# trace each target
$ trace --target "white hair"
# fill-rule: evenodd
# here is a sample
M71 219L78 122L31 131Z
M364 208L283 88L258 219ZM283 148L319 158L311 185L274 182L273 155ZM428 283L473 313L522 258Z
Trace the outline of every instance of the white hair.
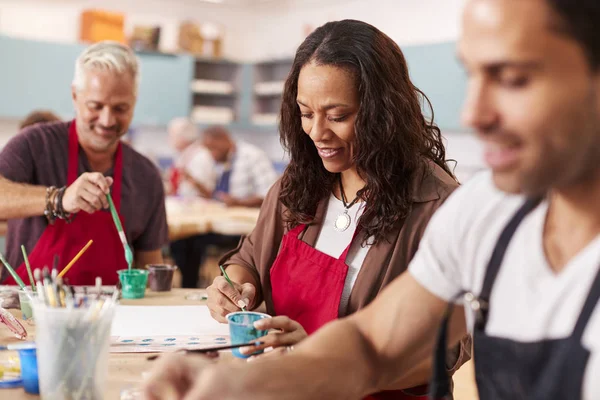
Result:
M138 59L132 49L124 45L114 41L103 41L92 45L85 49L83 53L78 57L75 63L75 72L73 82L72 82L76 90L81 90L84 85L85 73L91 69L110 71L118 74L131 73L135 82L135 92L137 93L139 78L139 64Z
M198 127L189 118L183 117L179 117L171 120L168 126L168 130L169 134L173 139L177 139L184 140L191 142L197 140L200 136L200 132Z

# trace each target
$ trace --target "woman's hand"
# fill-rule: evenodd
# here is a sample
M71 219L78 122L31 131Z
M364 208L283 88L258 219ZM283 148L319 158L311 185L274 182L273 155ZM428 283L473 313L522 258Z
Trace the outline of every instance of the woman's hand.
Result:
M275 350L262 354L261 356L273 355L288 351L296 344L308 336L302 325L286 316L278 316L271 318L266 318L259 320L254 323L254 328L262 330L270 330L269 334L258 339L264 344L257 346L253 346L241 348L240 351L243 354L251 354L259 350L271 347Z
M226 323L226 315L230 313L240 311L243 306L250 310L254 306L256 294L256 287L250 283L238 284L234 282L232 287L223 276L217 276L214 280L212 285L207 288L207 297L208 295L207 305L213 318L219 322Z

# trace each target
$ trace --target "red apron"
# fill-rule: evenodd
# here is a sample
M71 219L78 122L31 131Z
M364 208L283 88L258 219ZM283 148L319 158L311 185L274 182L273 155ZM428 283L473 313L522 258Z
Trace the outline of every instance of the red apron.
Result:
M95 277L101 277L104 285L115 285L118 281L117 270L128 268L125 258L123 247L109 210L102 210L91 214L81 211L73 219L71 223L57 219L54 224L47 226L29 257L32 269L52 266L54 255L58 254L60 258L59 270L65 267L86 244L91 238L94 242L65 275L71 285L95 285ZM69 127L69 140L67 185L71 185L78 177L78 161L79 145L75 121ZM112 195L117 213L120 209L121 199L122 167L122 146L119 142L115 156ZM16 271L25 283L29 281L24 263L18 267ZM13 278L9 276L5 284L15 284ZM119 214L122 224L124 219Z
M276 315L285 315L301 324L309 335L328 322L338 318L338 311L348 269L346 259L351 242L338 259L321 252L299 239L306 226L299 225L288 232L283 238L281 248L270 272L274 310ZM427 400L427 386L411 389L412 392L423 393L423 396L408 395L402 391L387 391L368 396L367 400Z

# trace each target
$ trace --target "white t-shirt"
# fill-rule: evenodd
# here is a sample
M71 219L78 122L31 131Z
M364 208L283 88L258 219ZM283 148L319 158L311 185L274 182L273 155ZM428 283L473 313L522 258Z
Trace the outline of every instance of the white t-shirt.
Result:
M229 193L232 197L240 199L256 196L264 198L278 177L273 165L271 161L263 150L253 145L239 140L236 144L235 154L232 163L230 180L229 185ZM216 179L220 179L220 173L217 173Z
M327 205L324 221L315 245L315 249L332 257L339 258L346 248L351 242L355 231L357 221L362 214L366 203L362 202L356 203L348 210L348 214L351 218L351 224L347 230L340 232L335 229L335 222L337 218L345 209L343 203L332 194ZM349 298L359 272L370 247L369 244L363 247L360 235L353 241L348 253L346 260L348 266L348 270L339 306L339 315L343 315L347 309Z
M194 180L203 185L210 191L214 190L215 184L215 175L213 169L213 161L209 151L204 147L198 144L192 144L185 150L177 161L175 165L189 174ZM185 179L182 179L177 191L177 195L185 197L199 197L200 193L192 183Z
M564 338L571 334L600 265L600 235L568 263L564 270L557 274L549 267L543 250L542 235L548 204L544 201L520 223L509 245L490 297L490 308L486 330L489 335L525 342ZM525 200L523 196L510 195L495 189L490 172L484 172L475 177L460 188L443 204L430 221L417 253L409 267L410 273L427 289L437 296L448 301L462 290L480 294L488 262L501 232ZM585 330L582 345L592 353L585 372L583 393L586 400L600 400L600 306L597 306ZM473 315L466 311L470 330L473 326Z

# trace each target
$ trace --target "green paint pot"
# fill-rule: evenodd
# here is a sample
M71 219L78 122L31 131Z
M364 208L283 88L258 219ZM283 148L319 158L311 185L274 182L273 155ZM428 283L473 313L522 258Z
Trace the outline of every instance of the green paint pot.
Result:
M118 273L121 285L121 297L124 299L140 299L144 297L149 273L147 270L133 269L130 270L126 269L117 271Z

